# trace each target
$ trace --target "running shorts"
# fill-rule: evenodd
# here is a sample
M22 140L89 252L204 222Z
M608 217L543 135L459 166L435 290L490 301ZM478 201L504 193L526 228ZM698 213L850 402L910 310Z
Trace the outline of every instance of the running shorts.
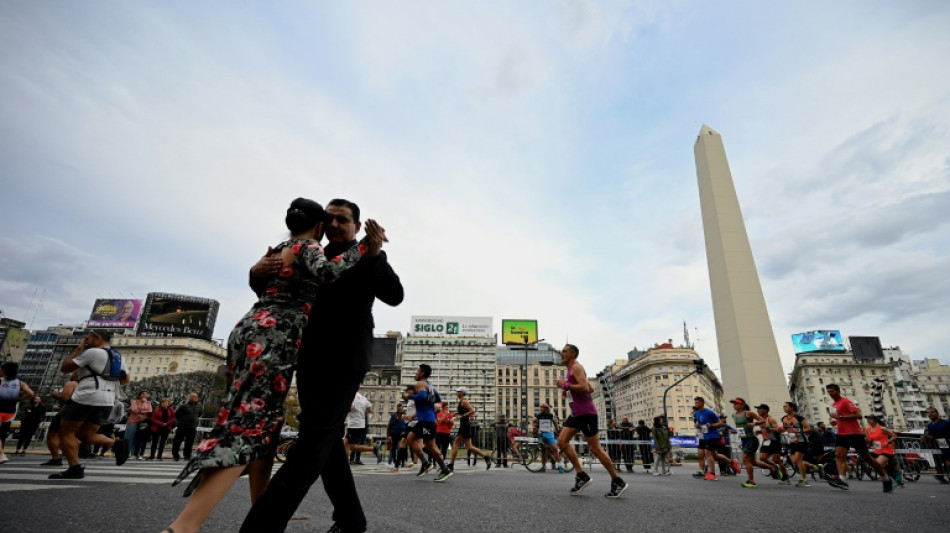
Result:
M112 406L92 406L80 404L70 400L65 405L59 413L63 420L74 421L96 425L101 425L107 422L112 410Z
M790 453L798 453L807 454L809 447L807 443L795 442L797 443L789 443L789 449Z
M598 422L596 414L583 414L585 415L569 416L563 425L565 427L580 430L586 438L598 435Z
M348 444L353 445L360 445L365 444L366 440L367 433L367 429L365 428L348 428L346 433L346 437Z
M886 467L892 471L898 468L897 462L893 454L881 454L872 452L871 455L876 459L883 456L887 459Z
M546 445L554 445L558 442L556 438L552 432L539 432L539 438L542 443Z
M710 439L700 439L698 442L698 449L702 449L709 450L716 452L720 451L720 438L712 438Z
M459 426L458 435L464 439L470 439L475 438L475 434L470 424L464 424L464 423Z
M47 433L58 433L60 427L61 417L58 412L55 416L53 416Z
M770 455L777 454L781 454L781 443L776 437L770 440L768 445L763 444L760 449L760 453Z
M742 437L741 440L741 447L744 455L754 456L758 450L759 446L759 440L755 437Z
M835 437L835 447L852 448L860 456L868 453L868 449L864 434L858 434L840 435L840 434Z
M423 439L424 443L434 439L436 434L435 430L436 422L427 422L419 421L416 425L411 428L410 432Z

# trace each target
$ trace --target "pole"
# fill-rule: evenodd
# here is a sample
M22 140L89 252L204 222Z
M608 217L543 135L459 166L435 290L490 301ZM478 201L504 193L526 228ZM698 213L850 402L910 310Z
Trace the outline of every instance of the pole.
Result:
M703 372L706 367L705 362L701 359L697 360L693 360L696 369L671 385L664 390L663 397L663 415L665 424L669 427L669 419L667 415L667 394L672 388L694 375Z

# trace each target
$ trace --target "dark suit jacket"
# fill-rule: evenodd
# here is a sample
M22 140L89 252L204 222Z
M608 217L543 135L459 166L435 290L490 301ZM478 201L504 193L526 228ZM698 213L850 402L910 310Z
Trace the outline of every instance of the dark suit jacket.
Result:
M399 305L404 297L403 286L387 260L385 252L381 252L379 256L372 258L365 257L345 272L334 282L319 287L298 355L297 377L298 397L303 411L321 405L323 399L320 382L339 380L346 382L346 388L358 387L369 367L374 325L372 307L376 298L391 306ZM325 250L327 257L333 257L358 243L354 241L345 246L328 245ZM265 280L251 277L251 286L259 295L264 288ZM346 399L347 409L353 397Z

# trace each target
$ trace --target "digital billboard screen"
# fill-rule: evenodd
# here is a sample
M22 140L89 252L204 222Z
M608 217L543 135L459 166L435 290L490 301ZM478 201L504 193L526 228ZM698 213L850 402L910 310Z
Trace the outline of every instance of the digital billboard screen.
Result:
M502 319L502 344L515 344L519 345L528 344L534 344L538 342L538 329L537 320L524 320Z
M140 335L180 336L200 338L210 340L213 332L219 305L215 300L190 296L164 293L149 293L142 311L137 330Z
M869 359L884 359L884 355L882 346L879 337L868 337L850 336L849 340L853 354L856 359L868 360Z
M812 352L843 352L847 351L839 330L818 330L794 334L791 336L796 354Z
M136 299L97 299L94 304L93 310L87 323L87 327L122 328L133 328L138 320L142 306L142 300Z

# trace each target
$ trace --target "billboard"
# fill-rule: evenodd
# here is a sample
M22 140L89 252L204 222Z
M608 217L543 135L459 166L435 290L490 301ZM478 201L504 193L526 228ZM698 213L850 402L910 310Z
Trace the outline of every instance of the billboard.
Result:
M884 356L883 349L879 337L868 337L850 336L849 340L853 354L856 359L878 359L883 360Z
M413 316L411 320L411 328L409 333L414 336L433 337L448 337L491 338L493 334L491 317L461 317L439 316Z
M136 299L96 299L92 312L87 323L87 327L122 328L133 328L139 318L142 307L142 300Z
M165 293L148 293L138 325L137 333L141 335L176 336L194 337L210 340L213 332L219 305L215 300L190 296Z
M533 344L538 342L538 331L537 320L524 320L502 319L502 344Z
M791 336L796 354L812 352L843 352L847 351L839 330L818 330L794 334Z

